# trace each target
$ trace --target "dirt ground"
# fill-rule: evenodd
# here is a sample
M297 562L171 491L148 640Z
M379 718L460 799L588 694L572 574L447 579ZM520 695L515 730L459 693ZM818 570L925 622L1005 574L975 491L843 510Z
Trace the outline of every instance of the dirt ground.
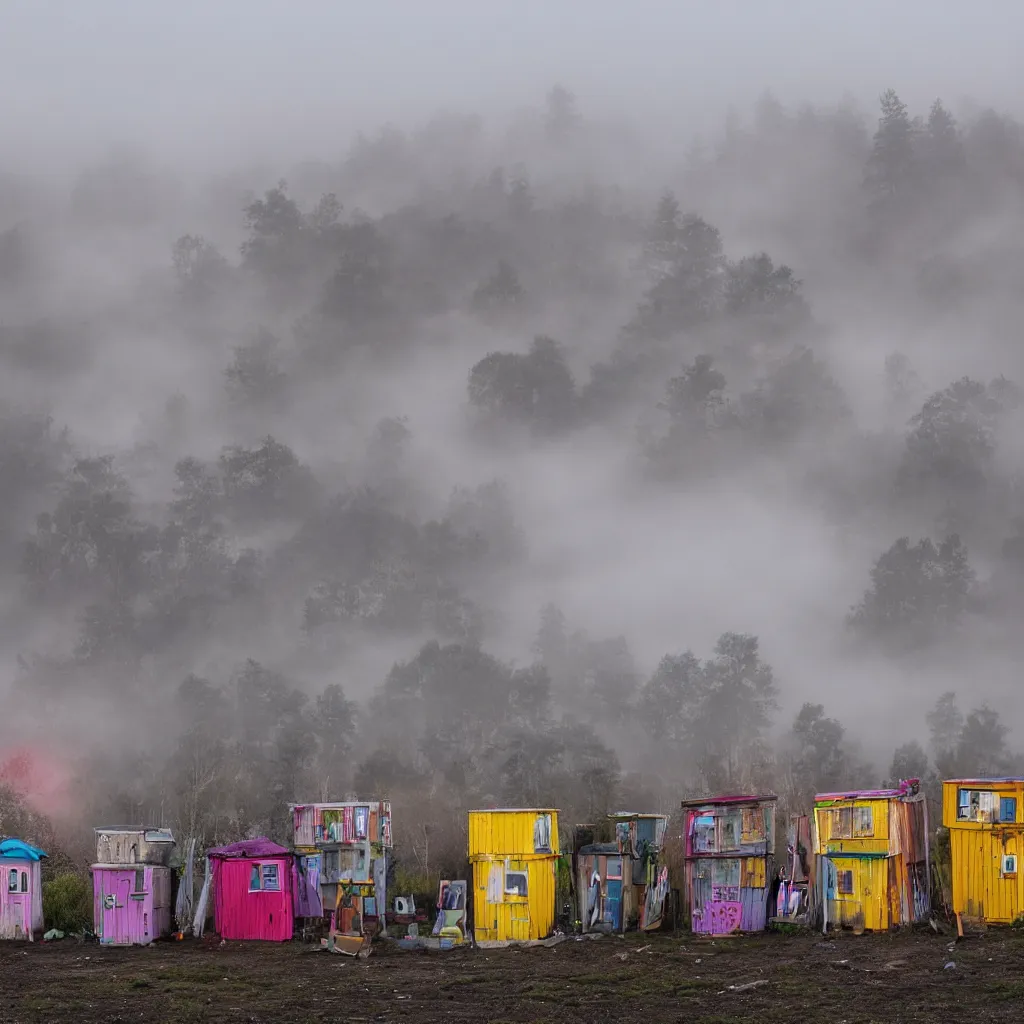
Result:
M634 937L565 942L550 948L405 952L380 948L367 960L357 960L294 943L279 945L161 943L147 949L103 949L66 940L52 944L0 944L0 1022L108 1022L153 1021L270 1024L274 1022L515 1022L684 1021L690 1024L789 1022L843 1024L1021 1020L1024 1003L1024 935L1007 930L959 940L923 933L876 936L775 935L708 941L689 937L642 939Z

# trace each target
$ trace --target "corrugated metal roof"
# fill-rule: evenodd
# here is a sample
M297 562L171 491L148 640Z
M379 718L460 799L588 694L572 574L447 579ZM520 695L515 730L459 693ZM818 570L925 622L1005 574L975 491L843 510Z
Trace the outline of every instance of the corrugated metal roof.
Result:
M1024 783L1024 777L1019 776L1015 777L987 777L981 778L977 777L957 778L943 780L944 783L961 785L966 784L977 785L996 784L1019 783Z
M466 813L559 813L558 808L542 807L524 807L520 808L486 808L472 809Z
M779 799L776 795L728 795L703 798L682 801L681 806L687 808L725 804L760 802L774 802Z

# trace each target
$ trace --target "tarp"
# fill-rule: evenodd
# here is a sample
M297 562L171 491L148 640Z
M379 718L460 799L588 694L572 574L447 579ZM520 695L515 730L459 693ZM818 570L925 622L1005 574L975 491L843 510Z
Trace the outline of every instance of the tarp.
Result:
M211 864L209 856L205 860L205 878L196 909L193 924L193 935L197 938L202 938L204 932L212 881Z
M45 852L20 840L12 838L0 841L0 857L6 857L16 859L25 859L38 861L48 856Z
M290 851L265 837L261 837L254 839L241 841L217 848L212 848L207 851L207 856L211 858L223 859L273 857L290 856Z
M191 838L188 845L185 864L178 891L175 909L175 915L178 931L184 933L191 930L192 922L194 892L193 869L196 839Z

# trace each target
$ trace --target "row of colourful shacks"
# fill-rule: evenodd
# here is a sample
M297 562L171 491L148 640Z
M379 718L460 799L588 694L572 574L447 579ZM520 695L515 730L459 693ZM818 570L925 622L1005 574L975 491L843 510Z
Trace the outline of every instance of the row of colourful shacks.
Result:
M879 931L924 920L930 915L928 805L916 779L893 788L817 794L812 819L796 814L788 823L784 858L776 865L776 796L732 796L684 803L685 890L690 927L697 934L720 935L761 930L776 921Z
M787 824L785 854L778 852L775 796L728 796L683 802L683 915L694 933L713 935L762 930L775 920L877 931L926 920L930 914L928 805L916 779L893 788L817 794L812 817L794 815ZM329 944L351 953L383 931L391 837L391 808L385 800L292 805L293 846L290 850L261 837L207 850L207 875L195 917L195 934L201 934L212 892L214 928L222 938L284 941L293 937L296 921L329 919ZM469 856L474 896L473 935L478 944L541 940L555 929L560 844L556 809L484 809L469 813ZM943 785L943 821L950 833L953 910L960 922L1013 923L1024 913L1024 873L1018 870L1024 824L1024 778L948 780ZM574 844L572 862L577 926L583 931L654 930L662 925L670 889L668 864L663 863L667 817L655 814L611 814L614 839ZM147 944L171 931L174 839L167 829L97 828L97 858L93 866L95 931L104 944ZM43 928L40 864L46 853L15 838L0 842L0 939L31 938ZM437 930L459 942L467 938L465 884L442 882Z

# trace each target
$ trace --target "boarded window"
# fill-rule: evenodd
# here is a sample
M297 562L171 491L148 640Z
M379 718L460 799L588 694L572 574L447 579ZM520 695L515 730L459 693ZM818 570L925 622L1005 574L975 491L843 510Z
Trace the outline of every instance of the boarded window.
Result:
M552 852L551 838L551 814L541 814L536 817L534 824L534 852L543 853L548 853Z
M10 869L8 879L8 892L18 892L18 873L17 869Z
M491 864L489 869L486 892L486 902L493 904L498 904L502 902L503 888L503 869L501 864Z
M766 863L764 857L752 857L743 859L742 866L741 885L746 888L764 888L766 884Z
M869 806L859 806L853 808L853 831L854 837L870 837L874 835L873 816L873 809Z
M838 878L838 892L842 895L853 895L854 891L853 870L845 870L837 872Z
M264 864L261 866L262 872L262 889L266 891L280 891L279 865L275 864Z
M742 812L741 840L744 845L757 843L765 841L766 837L763 808L757 807L752 808L744 808Z
M740 883L740 860L736 858L723 858L714 860L712 870L712 882L714 886L729 887L737 887Z
M999 818L1000 822L1016 822L1016 812L1017 802L1015 797L1003 797L1000 801L1000 807Z

